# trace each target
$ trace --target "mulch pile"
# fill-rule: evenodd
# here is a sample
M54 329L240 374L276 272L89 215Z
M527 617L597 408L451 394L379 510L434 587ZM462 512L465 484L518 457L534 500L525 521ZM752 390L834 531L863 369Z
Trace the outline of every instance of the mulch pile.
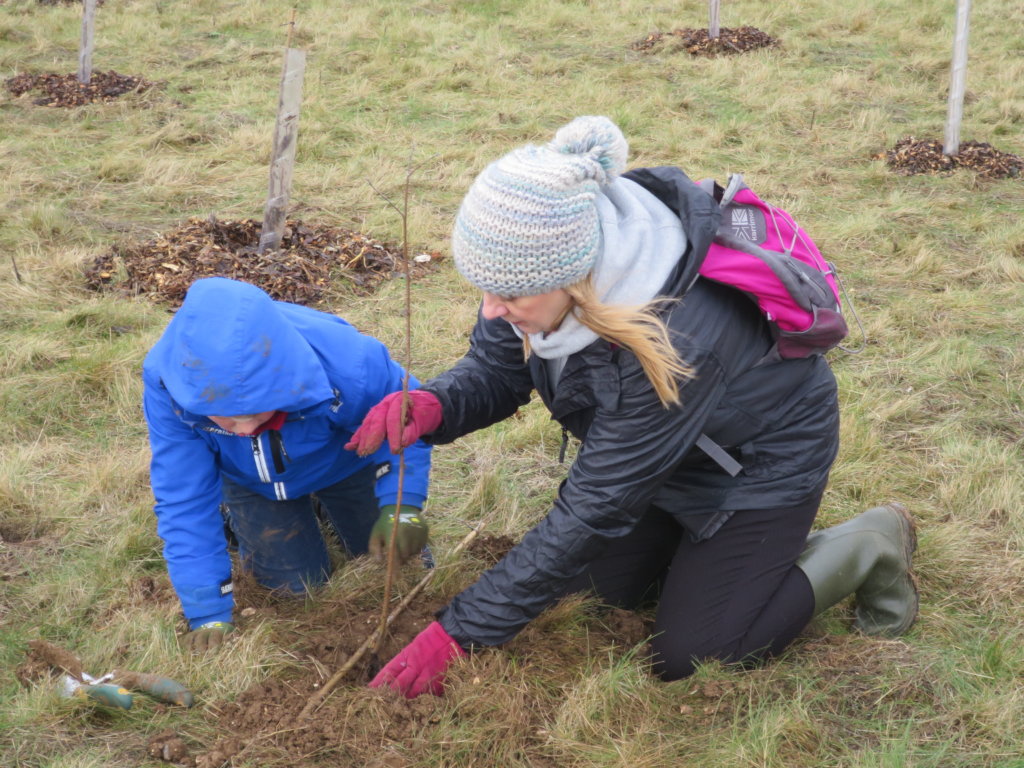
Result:
M405 272L402 250L356 232L341 228L315 228L297 220L287 220L280 249L257 253L262 224L252 219L220 220L212 216L206 219L192 218L182 226L148 241L117 246L94 260L85 270L86 284L94 290L116 290L131 296L146 295L160 302L178 306L192 282L202 277L219 276L241 280L259 286L275 299L306 305L319 304L332 280L341 278L349 282L357 294L368 294L382 281ZM411 259L410 272L414 278L422 275L441 257L437 254L421 254Z
M886 152L884 156L888 166L900 175L933 174L947 174L962 168L973 170L980 176L988 178L1018 178L1024 173L1024 158L997 150L987 143L971 142L960 142L958 154L954 156L943 155L943 142L936 140L920 140L913 137L905 137L897 142L894 148Z
M743 53L761 48L776 47L780 44L777 39L754 27L745 26L737 28L720 28L718 38L710 39L708 29L677 29L668 33L652 33L645 38L631 44L631 49L642 52L653 52L657 48L665 48L673 52L682 49L694 56L714 57L718 55Z
M16 97L31 91L39 91L42 95L32 100L34 104L42 106L65 107L74 107L96 102L110 102L127 93L145 91L155 84L138 77L119 74L113 71L92 73L89 84L78 83L77 74L64 74L46 73L37 75L22 73L7 80L5 84L8 91Z

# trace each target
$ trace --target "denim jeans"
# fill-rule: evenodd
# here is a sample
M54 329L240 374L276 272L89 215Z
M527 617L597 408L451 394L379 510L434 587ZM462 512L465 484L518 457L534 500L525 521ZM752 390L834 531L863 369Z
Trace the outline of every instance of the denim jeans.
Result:
M327 581L331 571L330 559L315 506L318 501L326 519L351 556L367 553L370 532L380 513L375 492L375 469L371 466L313 494L283 501L268 499L226 478L222 478L223 495L229 527L237 540L240 561L244 570L251 572L260 586L300 594Z

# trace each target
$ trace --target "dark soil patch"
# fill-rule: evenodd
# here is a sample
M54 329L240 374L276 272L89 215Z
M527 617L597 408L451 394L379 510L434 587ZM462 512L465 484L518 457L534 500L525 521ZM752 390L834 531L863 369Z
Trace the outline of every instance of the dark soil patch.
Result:
M56 669L65 671L73 677L79 680L83 679L83 668L80 660L70 652L60 647L43 640L34 640L29 642L29 652L27 656L27 662L30 666Z
M467 546L466 551L484 561L488 567L497 563L517 543L511 536L481 534Z
M236 586L240 631L255 622L269 622L277 642L288 648L298 664L241 693L236 699L205 708L219 736L215 743L188 745L196 755L193 763L200 768L212 768L227 764L305 766L350 765L402 768L412 765L418 747L433 741L455 721L480 721L480 728L505 728L514 720L516 733L530 739L552 713L544 710L543 699L522 690L522 702L496 701L485 692L493 686L507 694L510 667L525 677L550 680L552 665L571 674L591 653L603 654L616 647L623 654L646 637L648 629L638 615L613 609L595 609L588 621L587 642L570 642L563 633L544 626L544 620L531 625L504 650L483 650L450 670L444 699L426 695L409 701L389 690L373 690L366 687L378 665L385 663L431 621L443 603L440 598L419 598L395 618L382 644L378 660L367 654L322 700L310 717L300 715L307 703L363 643L380 621L379 609L369 597L355 601L327 597L311 609L304 601L275 597L243 578ZM165 745L174 734L165 733L154 747ZM418 575L411 571L405 574L409 582ZM538 754L537 766L546 765Z
M287 220L280 249L258 253L261 224L254 220L221 220L211 217L207 219L192 218L182 226L148 241L117 246L94 260L85 270L86 284L94 290L116 290L131 296L144 295L176 307L180 304L189 286L200 277L221 276L240 280L259 286L275 299L306 305L315 305L321 302L332 280L345 279L357 293L367 294L382 281L404 273L402 250L356 232L341 228L315 228L299 220ZM432 254L415 257L409 267L413 278L423 275L441 255Z
M663 50L670 53L684 50L691 55L708 57L743 53L758 49L776 47L780 45L781 41L754 27L745 26L737 28L720 28L718 37L713 39L709 37L709 31L705 29L681 28L668 33L655 32L640 40L629 45L635 51L655 53Z
M145 91L156 85L139 77L118 74L112 70L107 72L93 72L89 84L78 83L77 74L65 74L47 73L35 75L25 73L17 75L7 80L5 84L9 92L16 97L32 91L40 92L41 96L33 99L33 103L41 106L64 107L74 107L96 102L110 102L127 93Z
M888 166L896 173L902 175L933 174L948 174L960 169L974 170L982 177L999 179L1004 178L1019 178L1024 172L1024 158L997 150L987 143L971 142L960 142L958 154L953 156L943 154L943 142L936 140L920 140L913 137L905 137L897 142L894 148L883 154Z

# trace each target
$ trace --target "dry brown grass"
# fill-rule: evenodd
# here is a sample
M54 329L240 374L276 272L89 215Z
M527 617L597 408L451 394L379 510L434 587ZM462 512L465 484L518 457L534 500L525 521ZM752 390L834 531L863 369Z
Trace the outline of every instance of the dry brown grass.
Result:
M829 525L888 498L906 502L920 522L921 621L905 640L882 641L850 635L845 608L827 613L781 660L754 672L708 665L689 681L656 683L631 645L611 648L591 607L571 602L546 615L506 649L484 652L452 673L453 692L417 724L416 739L388 743L382 723L362 723L380 739L380 765L639 766L1017 766L1024 710L1022 622L1024 363L1019 336L1024 323L1024 189L1020 180L993 182L969 176L895 178L876 157L903 135L940 136L954 15L948 3L897 0L889 6L813 2L728 4L722 24L752 24L782 40L782 47L740 59L637 54L627 46L648 33L707 23L704 8L630 1L315 2L299 9L298 42L309 54L292 206L301 219L357 229L388 242L400 240L400 221L374 188L397 200L410 162L417 163L409 222L413 247L446 252L452 218L466 186L487 162L526 141L541 142L575 114L608 114L625 129L634 165L679 164L696 178L741 170L756 189L796 214L839 268L868 332L865 352L832 358L842 391L842 446L819 522ZM179 654L174 638L180 626L151 519L138 369L169 316L162 306L86 292L79 266L122 238L145 239L192 216L259 217L262 206L287 3L109 0L101 10L95 65L161 82L160 88L111 104L56 111L0 95L0 409L7 438L0 447L0 667L16 667L28 640L40 635L72 647L96 671L112 663L174 673L194 688L202 703L192 711L104 712L2 679L0 725L14 745L0 755L0 766L146 765L145 740L159 729L177 728L194 747L218 736L218 715L241 690L311 664L277 634L301 618L258 614L239 641L213 663L197 663ZM518 536L545 512L565 468L557 465L559 431L536 402L517 418L437 451L430 513L440 558L472 523L491 514L490 532ZM1020 155L1024 103L1020 3L999 0L973 9L965 136ZM443 370L464 351L478 298L448 264L414 286L413 371L423 379ZM79 9L8 0L0 5L0 80L24 71L74 71ZM336 289L327 305L397 350L403 344L402 286L396 281L367 299ZM303 608L373 602L380 576L372 567L349 564L329 588ZM468 557L445 566L428 597L442 602L485 564ZM383 712L351 690L352 711Z

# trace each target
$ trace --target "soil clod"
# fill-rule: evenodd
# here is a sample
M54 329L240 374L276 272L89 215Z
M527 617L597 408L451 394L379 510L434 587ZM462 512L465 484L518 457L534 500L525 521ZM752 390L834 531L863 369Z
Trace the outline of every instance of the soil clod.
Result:
M147 747L150 756L164 762L188 764L195 764L189 758L189 750L184 741L173 731L164 731L153 736L149 741Z
M502 559L505 555L516 543L512 537L504 535L498 535L480 534L467 548L467 552L478 557L486 562L489 567Z
M681 49L693 56L710 57L743 53L763 48L777 47L781 41L754 27L745 26L736 28L720 28L718 37L711 39L707 29L680 28L667 33L656 32L631 44L630 48L636 51L653 53L662 50L672 53Z
M902 175L933 174L948 174L962 168L976 171L979 176L990 178L1019 178L1024 172L1024 158L997 150L989 144L969 141L960 143L958 154L953 156L943 154L943 142L936 140L920 140L913 137L905 137L897 142L894 148L883 154L887 164L895 173Z

